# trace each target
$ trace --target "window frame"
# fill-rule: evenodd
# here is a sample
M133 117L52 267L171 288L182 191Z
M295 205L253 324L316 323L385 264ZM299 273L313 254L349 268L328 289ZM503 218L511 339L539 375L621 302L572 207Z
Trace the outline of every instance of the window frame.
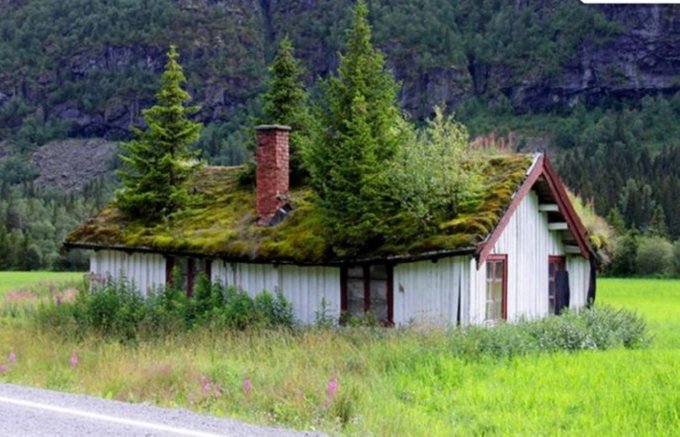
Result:
M348 275L349 269L355 267L362 267L363 280L364 314L371 310L371 284L370 271L372 266L382 265L385 266L386 280L387 319L379 321L387 326L393 326L394 322L394 317L393 313L394 309L393 294L393 272L394 268L393 264L379 264L364 264L360 265L354 264L342 265L340 278L341 282L341 314L349 314Z
M562 255L549 255L548 258L548 315L557 315L557 300L556 277L556 272L559 271L567 271L566 256ZM561 266L561 270L559 268L553 271L553 276L550 275L550 266L552 265ZM552 311L550 310L551 294L551 285L553 288L553 293L552 297L553 303L553 307Z
M485 285L484 308L484 321L491 323L496 323L502 321L507 320L507 291L508 264L507 262L508 258L507 254L494 254L488 256L486 260ZM488 270L492 263L496 266L497 262L501 264L502 271L501 280L501 315L500 319L490 318L487 312L487 306L489 291L489 285L498 283L495 276L495 270L491 282L489 278Z

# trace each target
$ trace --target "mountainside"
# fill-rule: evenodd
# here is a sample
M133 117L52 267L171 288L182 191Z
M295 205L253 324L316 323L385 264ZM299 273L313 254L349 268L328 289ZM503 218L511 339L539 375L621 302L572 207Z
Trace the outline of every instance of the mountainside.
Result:
M262 114L262 96L268 75L267 67L281 38L289 36L304 67L312 102L319 99L319 80L336 71L354 1L345 0L0 0L0 268L83 268L83 254L60 254L58 249L67 231L110 201L114 187L111 170L115 165L116 141L130 138L129 125L142 125L141 110L152 105L170 44L178 47L191 94L201 109L195 117L205 125L197 147L211 164L238 165L250 159L254 125ZM469 129L478 145L494 145L522 151L549 150L566 183L602 215L608 215L618 232L680 240L680 124L675 122L680 118L680 5L584 5L575 0L368 0L374 43L384 52L387 65L401 84L400 105L416 124L431 115L433 106L444 103ZM629 275L634 269L618 271Z
M129 123L139 121L140 109L150 104L168 45L179 45L194 97L203 106L199 118L206 123L224 121L252 102L262 90L267 64L277 40L284 34L290 35L308 71L309 82L334 70L352 2L345 0L167 0L147 1L115 0L3 0L0 23L0 140L16 135L24 124L38 125L53 131L46 136L97 136L117 139L126 136ZM402 85L401 105L417 119L428 114L434 104L445 102L452 108L475 96L522 113L567 108L579 102L597 103L615 98L636 98L649 93L673 93L680 89L680 9L668 5L588 7L577 2L549 1L393 0L371 2L375 39Z

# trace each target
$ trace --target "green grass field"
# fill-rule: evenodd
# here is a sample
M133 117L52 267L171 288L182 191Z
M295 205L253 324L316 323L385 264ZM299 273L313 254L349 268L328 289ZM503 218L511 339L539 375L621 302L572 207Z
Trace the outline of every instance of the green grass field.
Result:
M448 351L445 331L384 331L376 336L357 331L340 335L328 330L308 330L298 334L271 331L209 334L201 331L133 346L91 337L80 342L39 331L7 317L0 319L0 365L11 350L17 353L17 363L0 376L1 381L45 387L131 401L148 401L165 406L180 407L257 422L350 435L556 435L677 435L680 425L680 281L603 279L599 281L598 302L635 309L646 317L655 340L649 349L528 355L506 360L491 359L470 360ZM329 378L337 378L339 386L335 399L329 399L325 393ZM246 397L241 386L246 376L252 381L252 393ZM74 369L67 363L73 351L78 353L81 363Z
M10 290L17 290L28 287L35 288L36 284L53 284L57 285L66 282L72 282L81 280L84 274L80 272L0 272L0 297Z

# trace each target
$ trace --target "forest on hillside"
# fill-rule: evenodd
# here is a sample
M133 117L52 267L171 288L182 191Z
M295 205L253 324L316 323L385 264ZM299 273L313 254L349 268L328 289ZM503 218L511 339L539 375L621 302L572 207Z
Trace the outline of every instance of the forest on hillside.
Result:
M435 104L443 104L468 126L473 137L493 135L497 138L512 138L511 148L525 151L548 150L568 185L592 204L599 214L609 217L621 234L656 236L672 241L680 238L680 125L674 122L680 115L680 8L671 6L586 6L577 1L489 0L376 0L368 2L375 43L385 54L388 66L400 82L399 100L404 113L418 124L430 114ZM336 69L353 1L247 0L169 0L147 1L125 0L0 0L0 201L0 268L82 268L83 256L60 254L58 249L65 232L109 200L115 180L107 175L88 181L84 190L67 193L35 186L36 171L30 158L41 146L55 139L100 137L115 141L129 139L129 124L141 124L141 109L151 106L169 44L178 44L189 83L189 90L202 109L195 117L206 125L196 146L210 163L232 165L249 161L253 126L261 116L268 67L279 39L288 34L306 70L305 80L313 100L318 97L317 79Z

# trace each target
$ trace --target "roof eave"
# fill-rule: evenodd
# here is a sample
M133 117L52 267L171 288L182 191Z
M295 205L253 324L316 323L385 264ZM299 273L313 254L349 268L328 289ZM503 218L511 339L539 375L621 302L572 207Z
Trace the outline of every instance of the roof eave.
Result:
M416 254L381 256L346 259L331 259L315 261L304 261L285 259L268 259L230 256L226 254L210 254L188 251L165 250L148 247L133 247L121 245L89 243L67 242L62 247L67 250L75 249L98 250L114 250L129 253L154 253L166 256L186 256L202 258L215 258L230 262L258 264L292 265L307 266L335 266L384 263L394 264L428 260L435 261L441 258L455 256L474 255L476 251L476 246L469 246L455 249L432 251Z
M545 154L538 154L527 172L527 176L513 196L512 200L496 226L483 241L478 245L476 250L477 268L479 268L487 258L519 205L532 188L540 176L544 176L553 194L561 212L565 215L569 231L574 235L583 257L589 259L594 253L587 241L587 232L571 203L561 180Z

